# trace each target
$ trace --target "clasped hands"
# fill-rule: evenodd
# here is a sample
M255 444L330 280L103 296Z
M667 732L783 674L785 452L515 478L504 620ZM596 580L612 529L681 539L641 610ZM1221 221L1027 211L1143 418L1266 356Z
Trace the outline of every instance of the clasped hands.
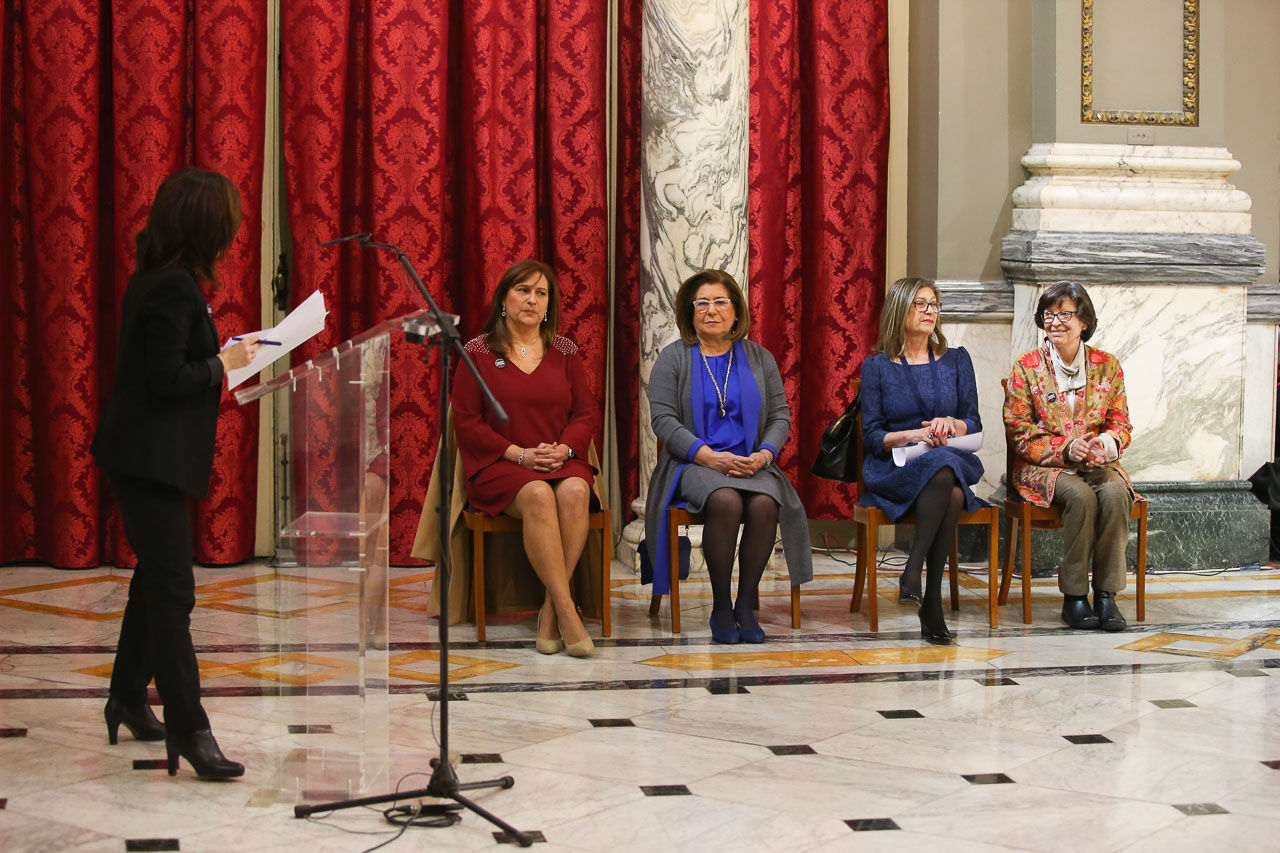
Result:
M764 451L757 451L746 457L727 452L713 451L708 448L704 448L708 454L704 460L695 460L729 477L749 478L769 464L770 458ZM698 455L704 455L701 450Z
M907 443L922 443L932 447L943 446L947 444L950 437L958 434L955 420L950 417L939 417L929 421L922 421L922 427L917 430L911 430L906 433Z
M523 457L520 462L523 466L537 472L551 472L561 469L569 457L569 446L562 444L542 443L534 447L524 449Z
M1089 432L1086 436L1073 440L1068 448L1067 457L1074 462L1081 463L1087 467L1096 467L1104 465L1107 460L1107 448L1099 436Z

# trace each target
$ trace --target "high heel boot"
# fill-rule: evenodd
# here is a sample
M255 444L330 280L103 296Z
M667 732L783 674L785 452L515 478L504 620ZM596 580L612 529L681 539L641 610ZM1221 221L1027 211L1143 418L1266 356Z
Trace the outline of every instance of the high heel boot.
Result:
M127 728L136 740L145 741L154 741L163 740L166 736L166 730L163 723L157 719L149 704L145 702L137 706L127 705L113 697L109 697L104 712L109 744L115 746L118 742L118 728L122 724Z
M176 776L179 764L179 756L186 759L198 777L207 778L231 778L243 776L245 770L244 765L227 759L222 753L210 730L206 729L191 732L185 735L166 737L167 766L168 776Z

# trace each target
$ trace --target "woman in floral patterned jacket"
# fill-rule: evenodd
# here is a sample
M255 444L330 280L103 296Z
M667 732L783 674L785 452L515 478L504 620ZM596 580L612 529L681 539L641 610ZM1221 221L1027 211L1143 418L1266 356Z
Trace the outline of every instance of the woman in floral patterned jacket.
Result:
M1038 301L1034 323L1046 333L1041 346L1021 356L1013 366L1005 397L1003 420L1016 452L1010 489L1023 499L1040 506L1056 505L1062 511L1065 547L1058 583L1064 597L1062 618L1071 628L1121 631L1127 626L1114 598L1125 586L1125 549L1134 494L1131 481L1118 461L1132 438L1122 370L1115 356L1085 345L1098 327L1095 309L1085 289L1076 283L1058 282L1047 288ZM1090 561L1093 566L1093 605L1088 598Z

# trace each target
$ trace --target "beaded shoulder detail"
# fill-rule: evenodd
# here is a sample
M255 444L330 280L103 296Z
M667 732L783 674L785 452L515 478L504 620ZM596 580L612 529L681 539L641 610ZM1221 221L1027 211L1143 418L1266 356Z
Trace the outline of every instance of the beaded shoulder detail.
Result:
M569 339L558 334L554 336L552 344L553 348L566 355L575 355L578 351L577 345Z
M470 355L476 355L491 354L486 342L486 336L482 334L472 339L465 344L464 348Z

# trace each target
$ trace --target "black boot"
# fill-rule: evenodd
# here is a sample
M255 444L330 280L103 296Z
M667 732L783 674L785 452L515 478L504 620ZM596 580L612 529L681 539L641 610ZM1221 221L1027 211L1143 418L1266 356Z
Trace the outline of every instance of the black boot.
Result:
M1124 631L1127 627L1127 623L1120 611L1115 601L1115 593L1101 590L1094 590L1093 611L1096 615L1102 630L1109 632L1117 632Z
M1090 607L1087 595L1078 596L1064 595L1062 610L1062 620L1070 627L1074 629L1095 629L1099 626L1100 620Z
M926 615L926 608L922 607L919 611L919 618L921 626L921 636L924 641L933 645L950 646L955 644L954 634L947 629L940 607L935 610L930 607Z
M177 773L180 755L189 762L197 776L204 778L230 778L242 776L245 770L243 765L229 760L222 753L210 730L204 729L181 735L166 738L167 764L168 775L173 776Z
M135 739L142 741L157 741L166 738L166 730L162 722L158 720L151 708L145 701L136 707L128 705L110 696L104 710L109 744L116 745L118 741L118 728L122 724L128 729Z

